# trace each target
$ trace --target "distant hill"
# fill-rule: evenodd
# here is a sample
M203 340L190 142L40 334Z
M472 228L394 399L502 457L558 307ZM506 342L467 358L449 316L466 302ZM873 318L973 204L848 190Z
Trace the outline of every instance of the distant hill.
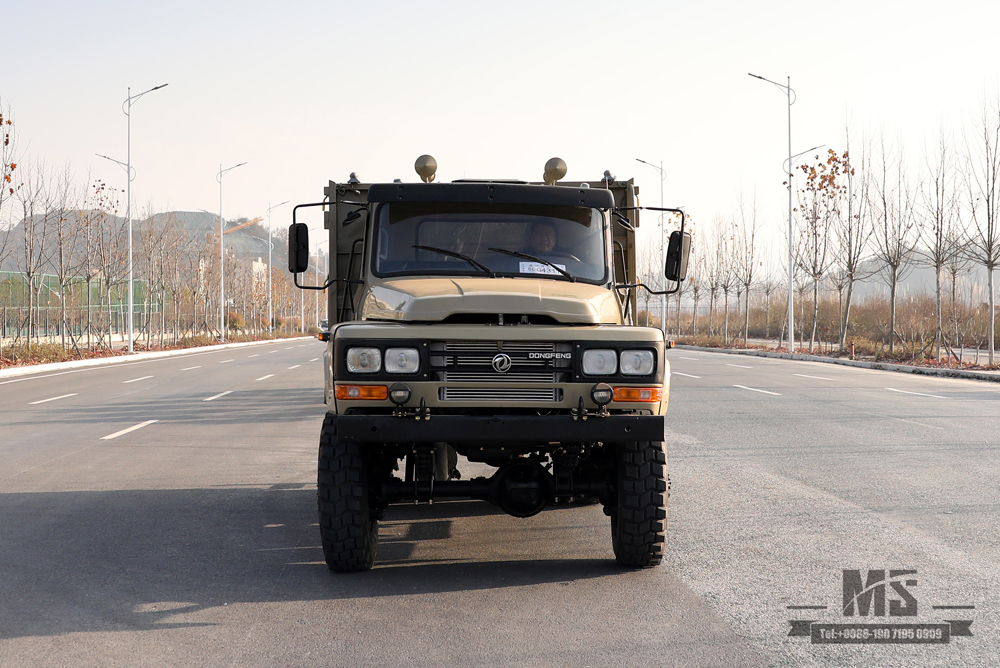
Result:
M171 225L186 236L190 244L203 243L213 245L218 234L218 216L205 212L174 211L156 214L147 219L133 221L133 242L137 247L139 231L151 225L154 230L162 231L163 227ZM267 230L258 223L224 235L227 252L243 259L251 260L258 258L266 259L268 253ZM25 226L22 220L8 232L7 253L0 266L0 271L21 271L18 258L23 257ZM54 251L56 247L56 229L49 225L45 232L45 248ZM74 222L84 215L85 211L72 211L68 215L72 219L68 225L72 229ZM247 219L225 221L227 229L246 223ZM280 264L282 256L276 245L273 257L275 264ZM113 224L122 228L125 224L125 217L115 217ZM52 273L54 264L50 261L45 273ZM41 218L36 216L36 222Z

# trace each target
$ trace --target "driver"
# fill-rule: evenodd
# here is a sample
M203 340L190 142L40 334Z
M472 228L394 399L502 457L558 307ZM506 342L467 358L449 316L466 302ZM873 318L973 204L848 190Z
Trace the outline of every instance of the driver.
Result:
M555 248L558 242L558 234L556 226L553 222L546 220L541 220L534 223L531 228L528 236L529 246L527 252L534 255L547 254L551 253Z

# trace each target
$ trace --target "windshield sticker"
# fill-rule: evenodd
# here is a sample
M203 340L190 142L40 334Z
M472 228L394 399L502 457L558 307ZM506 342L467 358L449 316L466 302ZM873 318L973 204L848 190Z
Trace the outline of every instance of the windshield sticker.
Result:
M542 263L526 261L520 261L519 273L529 273L542 274L561 275L554 267ZM558 264L554 263L556 266L565 271L567 265Z

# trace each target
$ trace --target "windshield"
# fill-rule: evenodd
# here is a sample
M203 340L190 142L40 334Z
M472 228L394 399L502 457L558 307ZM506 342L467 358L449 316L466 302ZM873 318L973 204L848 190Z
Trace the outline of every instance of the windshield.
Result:
M424 275L490 275L544 277L564 280L575 279L590 282L604 282L606 275L604 215L598 210L586 207L502 204L400 202L382 205L375 229L373 269L378 276Z

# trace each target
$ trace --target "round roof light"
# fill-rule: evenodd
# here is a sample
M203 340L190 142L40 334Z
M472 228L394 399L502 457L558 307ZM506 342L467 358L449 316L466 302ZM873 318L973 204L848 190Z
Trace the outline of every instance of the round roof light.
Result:
M414 166L415 170L423 182L429 183L434 180L437 167L437 162L431 155L424 154L417 159Z

